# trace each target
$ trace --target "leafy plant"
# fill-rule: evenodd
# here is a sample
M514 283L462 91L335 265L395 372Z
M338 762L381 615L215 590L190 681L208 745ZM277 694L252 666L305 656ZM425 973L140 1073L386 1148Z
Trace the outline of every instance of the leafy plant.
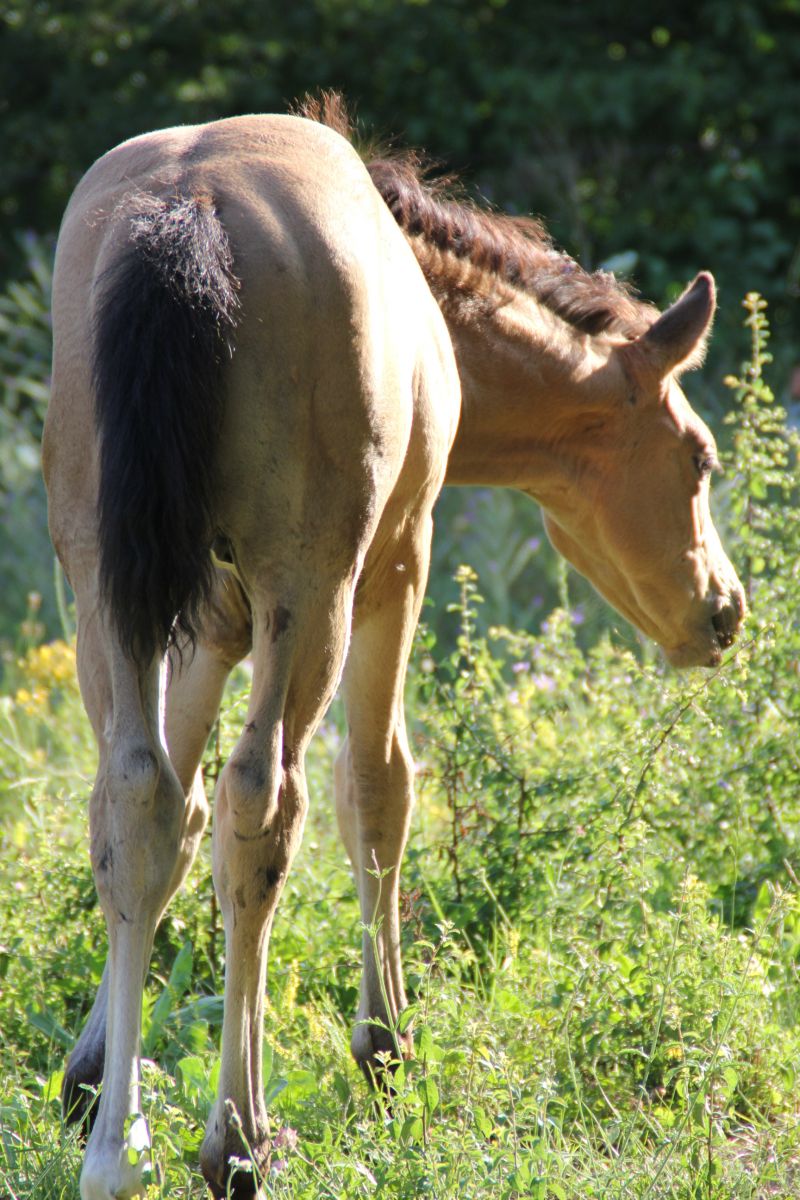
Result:
M52 552L47 531L45 495L41 477L39 444L48 399L51 350L50 295L52 272L52 240L27 235L18 241L25 258L26 275L22 280L10 283L0 298L0 566L3 577L5 602L0 617L0 638L8 638L23 619L28 595L34 588L44 599L44 618L51 630L57 629L55 602L52 583Z
M767 389L763 307L751 296L746 303L752 354L738 375L726 480L729 511L753 608L741 642L716 670L679 677L604 636L583 642L561 578L561 604L535 634L502 627L482 632L480 581L470 567L456 573L453 650L441 653L429 629L419 638L409 685L409 718L420 768L418 812L403 877L404 945L409 1001L396 1032L415 1027L416 1057L398 1068L392 1098L371 1097L349 1056L349 1027L357 1006L361 924L348 867L332 827L328 792L342 718L332 709L308 755L311 807L304 840L272 932L264 1075L273 1134L265 1185L275 1197L318 1200L319 1196L515 1200L759 1200L797 1195L800 919L797 803L798 521L796 437ZM33 612L9 662L0 703L0 1029L0 1193L24 1200L77 1200L81 1147L61 1123L58 1096L65 1054L76 1036L102 971L105 943L86 851L85 812L95 753L80 707L70 644L40 645ZM153 1132L155 1166L147 1196L203 1196L196 1155L217 1081L224 948L205 843L190 887L177 898L157 934L144 1008L143 1110ZM249 679L245 666L235 673L204 763L209 790L243 723Z

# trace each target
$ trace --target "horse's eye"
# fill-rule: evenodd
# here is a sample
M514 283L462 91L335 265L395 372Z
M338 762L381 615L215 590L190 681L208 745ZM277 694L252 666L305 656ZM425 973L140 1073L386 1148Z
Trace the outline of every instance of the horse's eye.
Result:
M698 453L693 456L693 461L698 475L702 478L707 476L713 471L718 469L718 462L716 458L713 454L705 453Z

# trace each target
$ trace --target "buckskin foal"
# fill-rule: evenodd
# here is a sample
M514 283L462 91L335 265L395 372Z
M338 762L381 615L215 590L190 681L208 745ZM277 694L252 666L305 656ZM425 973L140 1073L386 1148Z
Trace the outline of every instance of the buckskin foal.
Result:
M427 576L432 506L443 482L514 486L542 503L553 542L625 616L661 644L675 665L714 664L732 642L743 615L742 591L714 530L707 503L714 441L679 389L677 373L699 359L714 311L713 279L703 273L664 316L634 300L607 275L590 275L552 248L540 226L474 210L431 191L409 159L363 163L345 138L340 112L329 102L321 123L295 116L251 116L159 132L126 142L94 164L72 197L58 243L53 305L55 357L44 453L53 540L77 598L79 683L100 751L90 810L92 866L108 929L109 955L101 989L66 1071L65 1101L79 1111L85 1084L103 1084L80 1182L84 1200L129 1197L142 1189L149 1137L140 1110L138 1062L142 989L156 925L192 862L208 813L198 766L231 666L252 650L253 682L247 720L217 785L212 866L226 933L226 983L219 1092L201 1151L202 1170L216 1195L254 1193L258 1178L232 1169L243 1150L232 1107L257 1161L267 1159L268 1131L261 1081L262 1011L270 928L306 816L304 754L342 675L349 733L336 770L337 811L367 923L378 913L377 957L365 935L361 996L351 1048L370 1078L397 1047L388 1031L405 1003L399 949L398 876L412 805L412 769L402 709L403 680Z

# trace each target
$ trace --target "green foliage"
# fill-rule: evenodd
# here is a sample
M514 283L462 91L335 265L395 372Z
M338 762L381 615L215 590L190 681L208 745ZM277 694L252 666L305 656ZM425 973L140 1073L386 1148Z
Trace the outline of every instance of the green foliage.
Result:
M41 435L41 426L49 398L49 371L51 352L50 300L52 277L52 243L29 235L19 239L25 257L26 277L24 281L10 283L0 298L0 372L2 383L1 425L0 484L4 490L19 484L39 466L38 445Z
M731 383L737 396L727 474L729 520L743 549L752 610L742 643L713 671L678 677L602 636L584 645L568 605L551 612L539 635L503 628L481 633L479 580L470 567L458 571L452 607L455 649L442 655L428 630L419 639L408 692L421 801L404 874L405 952L410 1001L396 1032L415 1027L416 1058L398 1068L390 1104L371 1098L349 1057L347 1027L357 1006L359 919L348 868L333 832L327 793L342 717L334 707L307 760L312 804L305 838L272 934L264 1077L273 1138L266 1185L275 1197L520 1198L547 1200L787 1200L797 1194L800 918L797 794L798 561L797 439L764 380L767 329L761 299L747 296L751 357ZM26 1200L76 1200L81 1146L61 1125L58 1102L63 1063L100 979L105 945L86 852L85 801L94 767L94 749L78 699L71 645L38 643L34 612L8 665L0 709L0 849L4 872L0 933L0 1192ZM218 1083L223 950L205 845L190 889L179 896L158 932L144 1006L144 1114L152 1126L156 1161L147 1196L203 1196L196 1160L204 1122ZM245 667L236 673L205 759L209 789L242 727L249 681Z
M43 420L48 401L51 349L50 296L52 273L52 242L29 235L19 241L25 260L26 274L22 280L10 283L0 298L0 570L2 574L4 601L0 614L0 640L9 638L23 619L31 590L44 597L44 620L53 633L56 629L56 611L52 583L52 552L47 531L45 494L41 478L40 445Z
M728 376L724 382L736 392L737 408L725 419L734 429L733 450L729 460L742 472L741 482L730 503L730 519L733 531L743 544L744 567L748 594L764 612L770 612L770 600L777 585L781 599L797 585L800 512L797 506L798 477L796 468L800 437L796 429L787 427L787 411L778 404L764 377L764 367L773 360L767 349L770 333L766 315L766 302L756 293L749 293L743 303L747 313L746 324L751 336L750 359L742 365L739 376Z
M477 577L468 567L458 573L460 631L455 652L434 670L430 635L422 635L418 715L422 722L419 751L431 804L445 802L450 838L442 850L449 868L448 886L437 890L436 912L465 930L480 962L496 956L497 939L532 923L531 976L542 975L539 1014L555 1009L570 1042L556 1051L556 1104L575 1122L590 1109L593 1129L617 1126L631 1094L645 1096L648 1108L690 1104L687 1123L701 1110L723 1141L743 1115L780 1103L791 1112L795 1077L783 1054L785 1029L798 1021L795 969L800 941L796 887L799 864L796 801L798 766L796 739L800 538L797 501L797 437L763 379L768 333L761 298L751 294L745 302L752 339L751 359L731 383L737 393L729 468L738 471L729 496L731 525L743 543L752 608L748 640L711 674L695 673L689 684L602 639L587 652L579 648L569 611L554 611L538 636L498 629L479 637Z
M789 348L799 329L791 301L800 279L796 226L799 205L795 177L800 85L797 0L732 5L725 0L673 5L661 15L617 1L582 10L550 0L531 5L498 0L307 0L293 5L146 0L134 6L119 0L44 0L36 4L6 4L0 46L0 74L5 82L4 126L6 138L0 208L8 227L55 231L71 190L91 161L126 137L159 127L254 111L280 111L311 87L337 87L353 99L367 127L400 136L467 174L486 195L511 210L545 213L557 237L589 267L610 260L631 270L646 295L663 303L704 266L717 271L726 297L740 296L748 285L772 296L776 324ZM736 307L728 301L721 320L724 343L733 344ZM17 250L10 241L3 248L2 274L16 274Z

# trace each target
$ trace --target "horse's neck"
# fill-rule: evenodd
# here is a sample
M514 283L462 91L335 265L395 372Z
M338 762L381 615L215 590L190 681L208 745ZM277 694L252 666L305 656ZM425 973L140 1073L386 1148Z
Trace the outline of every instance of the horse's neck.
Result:
M584 401L588 392L587 377L598 360L587 336L578 333L524 296L490 315L446 314L462 385L462 414L446 477L447 484L520 487L546 502L549 491L565 487L562 468L564 431L571 415Z

